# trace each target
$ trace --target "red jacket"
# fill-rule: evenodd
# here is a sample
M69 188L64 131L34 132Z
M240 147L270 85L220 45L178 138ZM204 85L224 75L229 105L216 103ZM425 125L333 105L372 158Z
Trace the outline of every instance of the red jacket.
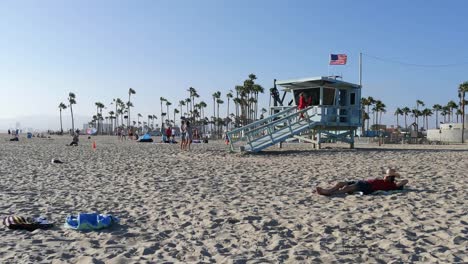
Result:
M393 190L397 190L398 188L396 184L396 183L383 180L384 179L370 179L366 181L370 184L373 191L377 191L381 190L384 191Z
M305 101L305 98L302 96L299 97L299 101L298 108L299 110L304 109L308 106L307 105Z

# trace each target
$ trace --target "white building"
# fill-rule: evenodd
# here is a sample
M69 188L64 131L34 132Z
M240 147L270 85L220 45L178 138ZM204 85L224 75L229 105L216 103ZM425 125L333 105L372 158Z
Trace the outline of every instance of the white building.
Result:
M431 129L427 131L427 136L428 140L455 143L461 143L462 135L462 123L447 123L440 125L440 129ZM465 119L464 142L468 142L468 115L465 115Z

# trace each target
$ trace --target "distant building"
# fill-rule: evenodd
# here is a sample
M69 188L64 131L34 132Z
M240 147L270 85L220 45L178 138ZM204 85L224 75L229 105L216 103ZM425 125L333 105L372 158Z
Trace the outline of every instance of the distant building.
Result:
M462 123L446 123L444 124L440 124L440 129L431 129L427 131L427 137L429 140L446 142L457 143L461 143L462 133ZM465 117L464 143L468 142L468 113Z

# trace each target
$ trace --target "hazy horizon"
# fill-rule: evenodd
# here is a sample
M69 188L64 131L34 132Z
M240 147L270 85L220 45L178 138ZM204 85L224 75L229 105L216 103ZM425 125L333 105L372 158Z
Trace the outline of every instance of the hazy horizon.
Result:
M221 107L221 117L226 115L226 93L244 81L253 72L267 92L259 97L259 107L268 108L269 96L268 89L272 87L274 78L279 80L340 74L344 81L358 83L359 52L363 52L363 97L371 96L384 102L388 108L382 122L389 125L397 123L393 113L397 107L414 107L417 99L424 101L427 108L453 100L458 102L456 90L459 84L468 80L468 51L465 47L468 37L465 33L468 23L465 18L468 3L464 1L437 2L417 1L395 1L384 3L369 1L321 1L317 2L301 1L290 2L261 0L253 2L243 0L234 2L214 1L109 1L5 1L0 3L0 28L3 40L0 44L0 93L0 130L4 130L20 121L21 126L44 130L60 130L58 104L66 101L69 92L75 92L77 102L73 111L80 118L74 124L80 129L96 112L95 101L106 105L105 114L112 109L111 101L118 97L127 102L129 87L137 91L133 96L132 121L139 112L145 117L150 113L160 117L159 97L166 97L172 104L171 109L188 96L187 88L194 87L208 106L204 112L212 115L212 92L221 91L225 103ZM348 55L348 64L344 66L327 66L330 53L343 53ZM68 108L63 113L64 130L71 128L70 113ZM430 126L436 125L432 116Z

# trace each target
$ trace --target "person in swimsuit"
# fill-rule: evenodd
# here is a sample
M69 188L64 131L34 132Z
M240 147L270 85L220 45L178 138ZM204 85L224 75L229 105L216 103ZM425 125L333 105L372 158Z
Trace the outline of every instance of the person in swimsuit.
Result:
M408 180L402 180L397 182L394 178L400 178L400 175L393 169L388 169L383 179L374 179L354 181L344 182L339 182L331 188L327 189L318 187L316 189L317 194L324 195L328 196L338 194L351 194L354 192L361 192L367 195L380 190L384 191L395 190L401 190L408 182Z
M190 146L192 142L192 130L190 126L190 122L188 120L186 123L186 127L187 135L185 147L186 150L190 150Z
M182 120L181 123L181 140L180 147L182 151L183 149L184 151L186 142L187 134L187 128L184 120Z

